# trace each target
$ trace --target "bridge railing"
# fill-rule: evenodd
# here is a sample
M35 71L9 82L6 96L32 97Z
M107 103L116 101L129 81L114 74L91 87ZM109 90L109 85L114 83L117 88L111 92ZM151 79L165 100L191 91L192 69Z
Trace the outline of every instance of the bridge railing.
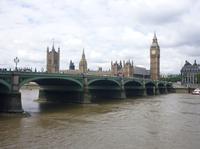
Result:
M153 80L145 78L129 77L118 76L102 75L92 75L85 73L87 74L83 73L73 73L75 74L69 73L70 74L66 73L55 73L41 72L37 72L31 71L31 72L10 70L6 69L1 69L0 71L0 75L10 75L14 74L19 75L25 75L32 76L30 75L39 76L55 76L66 77L70 77L87 78L85 77L90 78L105 78L118 79L123 80L121 79L127 80L125 79L130 80L144 81L146 82L151 81ZM163 81L154 81L152 82L159 83L157 82L166 84L169 82Z

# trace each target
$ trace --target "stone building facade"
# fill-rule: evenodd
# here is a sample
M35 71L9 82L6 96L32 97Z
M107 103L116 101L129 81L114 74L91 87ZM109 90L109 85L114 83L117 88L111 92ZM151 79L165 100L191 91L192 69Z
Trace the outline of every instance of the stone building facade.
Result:
M182 84L183 85L191 86L196 85L198 85L197 74L200 74L200 64L197 64L196 59L193 64L190 63L186 60L184 65L181 70Z
M134 72L133 76L137 78L141 78L150 79L150 70L145 69L147 68L142 67L134 66Z
M129 77L133 77L134 71L133 64L133 60L131 63L130 60L126 62L124 60L122 65L122 61L121 61L118 63L117 61L113 63L112 61L111 63L111 75L114 76L120 76Z
M152 80L159 80L160 78L160 49L157 39L155 32L154 34L153 41L150 48L150 75Z
M48 46L47 48L47 68L46 68L48 73L57 73L59 72L60 60L60 48L58 48L58 52L57 53L54 47L54 45L53 43L52 50L50 51Z

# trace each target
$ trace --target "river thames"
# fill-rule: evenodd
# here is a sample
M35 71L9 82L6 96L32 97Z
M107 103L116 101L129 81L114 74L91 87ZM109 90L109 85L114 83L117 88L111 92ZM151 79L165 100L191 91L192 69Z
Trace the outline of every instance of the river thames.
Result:
M92 104L86 104L82 105L76 104L62 104L40 103L32 101L37 98L38 90L22 90L22 102L24 110L30 113L31 117L10 116L0 115L0 148L5 149L15 148L16 149L44 149L48 148L57 149L200 149L200 96L196 96L188 94L170 94L132 99L109 101Z

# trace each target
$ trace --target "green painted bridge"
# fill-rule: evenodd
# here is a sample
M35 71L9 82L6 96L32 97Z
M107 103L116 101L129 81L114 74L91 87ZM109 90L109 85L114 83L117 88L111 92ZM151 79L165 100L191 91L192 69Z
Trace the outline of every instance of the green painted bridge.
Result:
M22 112L23 110L21 102L21 97L20 88L26 84L30 82L35 82L40 86L39 95L39 99L45 99L51 101L73 102L82 103L88 103L96 101L102 99L112 99L110 98L119 99L124 99L128 97L141 96L151 95L164 94L171 92L173 89L171 83L160 81L153 81L149 79L129 78L122 77L100 76L94 76L83 74L73 74L47 73L21 72L9 71L0 71L0 112Z

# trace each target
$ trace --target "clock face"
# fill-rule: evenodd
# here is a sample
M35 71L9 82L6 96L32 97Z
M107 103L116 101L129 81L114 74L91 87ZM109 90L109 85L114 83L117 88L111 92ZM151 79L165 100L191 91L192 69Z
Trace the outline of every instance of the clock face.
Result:
M153 55L157 54L156 53L156 50L152 50L151 53Z

